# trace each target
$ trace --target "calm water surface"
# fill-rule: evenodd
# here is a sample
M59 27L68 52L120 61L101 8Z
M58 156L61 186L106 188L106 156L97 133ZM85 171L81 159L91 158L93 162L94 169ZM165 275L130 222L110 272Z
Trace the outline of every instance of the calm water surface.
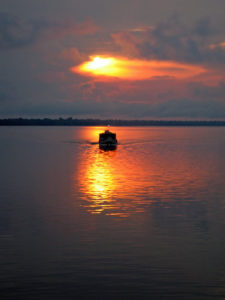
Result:
M105 128L95 127L0 127L0 299L194 299L225 299L225 128L211 128L123 127L111 128L117 133L119 144L116 151L101 151L97 146L98 134Z

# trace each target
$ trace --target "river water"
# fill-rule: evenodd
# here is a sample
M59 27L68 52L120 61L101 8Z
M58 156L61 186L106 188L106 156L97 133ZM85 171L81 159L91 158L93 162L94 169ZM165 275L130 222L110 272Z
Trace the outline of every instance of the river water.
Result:
M117 133L119 144L115 151L101 151L98 146L98 134L106 128L100 127L0 127L0 299L139 299L225 299L225 127L112 127L111 130Z

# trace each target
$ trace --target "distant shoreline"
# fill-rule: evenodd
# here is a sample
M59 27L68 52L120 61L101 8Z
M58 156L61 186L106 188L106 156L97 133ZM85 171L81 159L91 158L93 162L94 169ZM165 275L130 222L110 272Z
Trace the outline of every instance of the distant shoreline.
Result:
M225 121L217 121L215 120L211 121L207 120L191 121L169 120L112 120L90 119L80 119L66 118L52 119L48 118L38 119L13 118L12 118L7 119L0 119L0 126L108 126L106 125L115 126L225 126Z

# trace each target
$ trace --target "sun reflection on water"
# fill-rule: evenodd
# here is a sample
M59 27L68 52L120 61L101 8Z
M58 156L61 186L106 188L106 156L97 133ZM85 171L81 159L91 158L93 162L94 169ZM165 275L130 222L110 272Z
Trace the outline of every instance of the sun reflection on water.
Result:
M120 169L120 173L114 163L114 159L116 156L116 151L103 151L94 146L94 149L90 149L89 155L87 160L86 167L80 175L81 183L81 189L85 197L84 197L87 203L83 206L87 207L88 211L95 214L101 213L103 212L111 215L116 213L112 210L119 209L121 204L117 197L119 193L119 186L120 180L117 179L122 176ZM120 211L121 217L123 215Z
M111 152L102 153L101 152L97 153L95 159L92 164L90 164L87 170L87 176L88 188L88 192L96 201L97 204L99 199L100 201L106 201L111 197L112 197L114 191L116 187L116 183L113 172L112 167L110 164L110 158L112 157Z
M86 208L89 213L94 214L116 215L120 217L126 217L134 213L143 212L143 205L147 204L141 198L144 190L151 188L149 184L150 177L145 177L142 168L141 164L137 164L134 158L132 157L133 161L131 162L129 157L126 156L126 152L121 151L119 154L118 150L110 151L99 150L98 145L93 145L83 152L78 178L82 201L81 206ZM140 182L140 173L143 177ZM146 194L150 193L148 189Z
M205 165L204 168L200 167L201 157L197 157L193 149L189 147L188 140L186 145L176 142L175 137L180 142L180 135L184 136L186 132L185 129L176 130L176 136L172 139L168 136L166 141L162 142L160 136L166 133L161 129L153 132L146 129L137 129L117 128L111 130L118 133L119 143L117 150L113 151L104 151L100 150L98 144L92 143L86 146L85 150L80 152L78 170L74 174L74 185L78 187L79 199L81 199L80 205L86 209L89 213L94 214L115 215L121 217L127 217L131 215L148 211L153 206L168 208L178 205L181 199L185 205L194 199L195 194L205 190L203 185L202 178L206 178L209 173ZM92 141L96 141L98 134L103 129L95 127L86 129L83 135ZM174 144L179 147L179 151L176 151ZM141 143L136 142L137 135ZM142 130L145 134L142 138ZM171 132L167 130L167 134Z

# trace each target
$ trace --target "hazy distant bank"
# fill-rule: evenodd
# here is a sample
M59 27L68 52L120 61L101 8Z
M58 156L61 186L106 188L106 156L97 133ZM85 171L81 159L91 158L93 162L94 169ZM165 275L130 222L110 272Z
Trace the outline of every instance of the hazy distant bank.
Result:
M191 121L185 120L187 121L175 120L112 120L90 119L79 119L67 118L51 119L47 118L39 119L10 118L11 119L0 119L0 126L104 126L108 125L115 126L225 126L225 121L218 121L212 120L214 121L203 120Z

